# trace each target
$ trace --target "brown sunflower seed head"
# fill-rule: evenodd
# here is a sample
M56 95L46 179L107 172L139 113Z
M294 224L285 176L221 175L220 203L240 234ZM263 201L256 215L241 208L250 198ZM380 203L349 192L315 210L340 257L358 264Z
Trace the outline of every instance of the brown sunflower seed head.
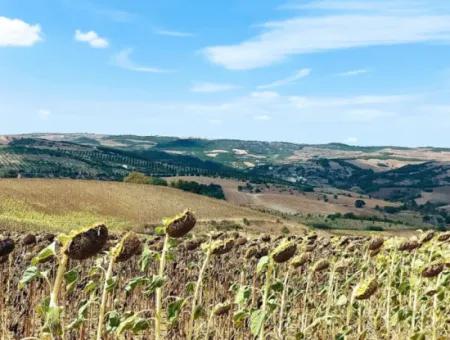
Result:
M311 259L311 255L308 253L304 253L294 257L291 261L291 265L295 268L297 268L303 266L308 263Z
M330 264L330 262L328 260L322 259L320 260L319 260L315 263L313 268L313 272L318 272L323 271L329 268Z
M227 239L229 240L217 241L212 245L211 254L216 255L223 255L231 251L234 246L234 240L232 239Z
M339 244L340 246L345 247L350 243L351 239L348 237L344 237L340 240Z
M436 234L436 232L431 230L425 233L424 233L420 239L420 243L424 244L432 240Z
M35 235L30 233L28 233L28 234L24 236L22 240L22 244L26 246L31 245L33 245L37 243L37 239Z
M272 259L277 263L283 263L287 261L293 257L294 256L297 249L297 245L293 242L291 241L287 241L282 243L273 250L272 255Z
M425 295L429 297L431 297L437 294L438 292L438 290L433 288L430 289L426 290L428 291L425 291L424 295Z
M345 271L346 269L350 268L350 267L352 263L351 259L343 259L339 261L336 264L335 268L336 272L341 273Z
M252 258L253 257L257 254L258 250L257 247L253 246L253 247L248 248L245 254L245 258L248 259Z
M105 225L101 224L91 228L76 235L72 238L65 252L72 259L79 260L83 260L93 256L100 252L106 243L108 236L108 230Z
M267 234L263 235L262 235L260 239L262 240L260 241L266 242L270 242L271 240L271 236Z
M237 238L235 242L236 244L236 246L242 246L246 244L247 242L247 238L243 237L238 237L240 238Z
M400 251L411 251L416 249L420 247L422 245L416 240L409 240L401 243L398 249Z
M444 264L442 263L434 263L436 264L432 264L423 269L422 273L422 277L428 278L432 278L438 276L444 269Z
M261 247L261 249L260 247L255 255L255 258L259 259L263 257L268 255L269 253L269 249L266 247Z
M231 309L232 305L229 303L221 303L217 305L214 308L213 312L215 316L221 316L227 314Z
M48 244L52 242L53 242L56 237L56 235L51 233L44 233L37 237L37 242L40 243L44 243Z
M193 251L197 249L202 243L202 240L198 239L194 239L196 240L190 240L186 241L184 245L186 250L189 251Z
M139 254L142 250L142 244L139 238L135 233L131 232L132 233L127 233L122 241L122 246L119 253L115 259L116 262L124 262L128 260L134 256Z
M360 300L364 300L368 299L375 294L378 288L378 283L375 278L372 278L367 281L362 283L356 288L355 293L355 299Z
M186 234L193 229L196 223L196 219L192 212L186 211L180 216L178 216L170 221L169 222L166 228L166 231L169 236L174 238L178 238L182 237Z
M378 250L382 247L384 243L384 239L379 237L376 237L371 240L368 247L370 251L373 251Z
M318 237L319 236L315 233L311 233L307 235L307 239L310 241L315 241Z
M7 239L0 240L0 257L8 255L13 251L15 247L15 243L13 239L9 238L5 238Z
M444 242L449 240L450 238L450 232L447 232L440 234L438 238L438 241Z

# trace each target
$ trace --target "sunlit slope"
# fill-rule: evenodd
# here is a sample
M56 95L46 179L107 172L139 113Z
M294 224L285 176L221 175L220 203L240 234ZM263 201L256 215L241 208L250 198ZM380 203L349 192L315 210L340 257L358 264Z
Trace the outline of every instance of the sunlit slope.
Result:
M139 228L147 224L158 223L164 217L171 216L187 208L192 209L200 220L232 220L240 221L244 218L269 222L275 220L273 216L230 204L224 201L197 195L166 187L98 181L39 179L2 179L0 183L0 228L61 230L100 221L108 223L111 228Z

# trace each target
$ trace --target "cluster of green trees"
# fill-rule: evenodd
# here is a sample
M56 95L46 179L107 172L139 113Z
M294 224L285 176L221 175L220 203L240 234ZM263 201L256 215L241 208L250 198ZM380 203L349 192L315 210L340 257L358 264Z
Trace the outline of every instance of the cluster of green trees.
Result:
M221 186L216 184L209 184L207 185L198 183L194 181L177 180L171 183L170 186L180 189L184 191L190 192L211 197L219 199L225 199L225 195Z
M126 177L122 180L127 183L142 184L158 185L162 186L166 186L168 185L167 181L161 178L157 177L148 176L142 173L138 172L132 172L126 176Z
M194 181L177 180L170 183L170 186L181 190L198 194L215 198L220 199L225 199L225 195L221 186L216 184L211 184L207 185L198 183ZM164 179L157 177L151 177L139 172L131 172L122 180L127 183L142 184L169 186L168 182Z

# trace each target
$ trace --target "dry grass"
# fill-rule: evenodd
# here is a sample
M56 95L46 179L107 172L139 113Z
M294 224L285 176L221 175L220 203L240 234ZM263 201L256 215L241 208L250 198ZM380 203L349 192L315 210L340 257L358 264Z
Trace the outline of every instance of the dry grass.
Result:
M201 220L241 220L245 217L250 220L270 222L276 220L272 216L241 207L219 200L184 192L176 189L156 186L129 184L114 182L88 181L75 180L3 179L0 183L0 226L4 228L44 230L63 230L100 221L107 223L113 229L126 229L160 222L162 218L173 215L186 208L192 209Z
M245 183L236 180L196 176L180 176L178 177L166 178L170 181L181 179L206 184L214 183L222 186L227 201L237 205L274 210L290 214L300 213L305 214L313 214L354 213L358 215L376 216L381 215L374 207L395 206L399 204L378 199L370 198L364 195L362 199L366 202L366 206L361 209L355 208L355 201L360 198L360 195L353 192L339 190L331 188L324 190L316 189L316 192L299 193L295 192L292 194L273 188L257 194L238 191L238 185L245 185ZM325 194L328 200L326 203L323 199ZM336 199L333 195L334 193L339 194ZM351 197L344 195L350 193Z
M445 187L441 187L435 188L434 187L433 192L422 192L420 198L416 199L417 204L424 204L428 202L437 203L445 203L450 204L450 186L443 186Z

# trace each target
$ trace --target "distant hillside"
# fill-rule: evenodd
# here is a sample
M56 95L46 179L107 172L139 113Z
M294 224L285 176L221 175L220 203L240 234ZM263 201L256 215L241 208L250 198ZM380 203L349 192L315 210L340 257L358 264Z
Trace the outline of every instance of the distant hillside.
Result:
M236 168L250 168L254 166L271 164L294 163L320 158L335 159L358 160L361 166L370 166L379 170L386 170L399 167L416 162L435 161L450 161L450 149L426 147L420 148L410 148L391 146L355 146L337 143L318 145L299 144L283 142L270 142L222 139L212 140L196 138L186 138L154 136L115 135L79 134L29 134L18 137L40 138L57 141L66 141L93 146L101 146L130 151L154 149L180 155L189 155L200 159L213 161Z
M423 190L446 186L450 185L450 162L427 162L408 165L398 168L381 172L377 172L372 169L362 168L347 160L335 159L319 159L300 162L295 164L269 165L256 167L249 172L256 176L269 176L293 182L302 182L307 183L313 186L328 186L342 189L355 190L364 193L372 194L376 195L382 192L387 193L385 189L390 188L392 194L382 197L390 199L401 199L406 196L416 195Z
M60 141L32 138L14 139L7 144L0 146L0 177L52 177L75 178L105 179L120 180L131 171L139 171L153 176L194 175L228 176L237 177L242 176L239 171L216 162L204 161L191 156L175 155L156 150L132 150L128 151L102 146L95 146L64 141Z
M79 134L29 134L12 136L0 136L0 178L63 178L109 180L120 181L131 172L135 171L156 177L193 176L218 177L241 181L244 187L253 187L256 194L266 186L276 187L284 194L316 191L321 207L309 207L309 211L320 211L339 212L329 199L324 200L322 193L331 192L335 189L352 193L355 198L359 195L402 203L397 212L413 211L415 223L424 222L442 227L450 223L450 192L450 149L426 147L422 148L411 148L388 146L361 147L335 143L318 145L221 139L215 140L152 136ZM278 212L303 211L295 206L306 202L278 197L276 207Z

